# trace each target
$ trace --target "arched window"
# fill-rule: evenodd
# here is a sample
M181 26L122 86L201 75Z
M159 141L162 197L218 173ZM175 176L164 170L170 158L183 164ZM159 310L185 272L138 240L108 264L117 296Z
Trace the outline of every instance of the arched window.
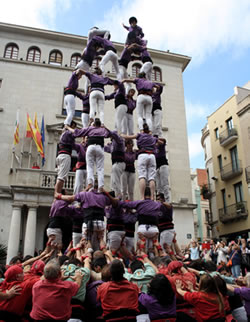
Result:
M99 67L99 64L101 60L101 58L97 58L93 60L91 68L91 72L93 72L95 68L95 67Z
M77 53L75 55L74 53L71 57L71 59L70 66L74 68L79 62L81 59L81 55Z
M138 77L138 75L142 66L140 64L136 63L132 65L132 78L134 78Z
M14 43L9 43L11 44L6 45L4 55L5 58L16 59L18 58L19 47Z
M49 64L56 65L62 65L62 53L58 50L55 50L51 51L49 58Z
M27 61L34 62L40 63L38 62L40 62L41 52L39 48L34 46L30 48L29 49L27 55Z
M162 82L162 73L160 68L158 67L153 67L152 74L152 81L155 81Z

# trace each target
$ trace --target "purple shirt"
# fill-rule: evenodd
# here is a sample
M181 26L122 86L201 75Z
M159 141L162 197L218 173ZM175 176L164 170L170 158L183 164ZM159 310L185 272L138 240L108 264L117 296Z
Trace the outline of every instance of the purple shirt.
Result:
M104 77L100 75L94 74L92 74L88 72L86 72L85 75L89 78L91 85L97 83L103 85L113 85L113 80L109 79L108 77Z
M119 96L123 96L125 99L125 88L123 83L119 82L118 87L118 89L109 95L106 95L105 98L107 100L116 99L118 95Z
M107 209L106 210L106 216L108 220L110 219L114 220L115 219L120 219L118 220L122 222L123 220L123 204L122 202L118 200L118 203L116 207L113 207L112 205Z
M136 100L132 99L134 98L128 98L127 96L127 103L128 109L127 113L132 114L133 114L133 112L136 107Z
M68 82L67 87L68 88L72 88L70 89L76 90L78 87L79 83L78 78L75 72L73 72Z
M154 83L144 78L136 78L134 82L136 86L137 91L144 90L149 91L149 90L153 91L152 90L155 85Z
M84 145L80 144L75 144L75 150L76 150L78 154L77 161L80 162L86 162L86 151L87 147L84 143Z
M156 155L156 158L166 157L166 149L165 151L166 144L166 140L163 141L165 141L164 144L159 144L157 147L155 157Z
M245 305L244 306L248 316L249 314L250 316L250 288L246 287L242 287L240 288L235 288L234 290L234 294L241 296L245 301Z
M123 207L125 208L136 209L139 216L140 215L159 216L160 212L161 211L159 211L162 205L160 202L157 202L150 199L146 199L144 200L133 201L127 202L123 202Z
M110 40L102 38L103 37L98 36L94 36L92 39L96 42L96 44L104 48L105 52L109 50L111 50L112 47L115 52L116 52L116 50L113 44Z
M110 200L105 194L96 192L96 191L93 190L88 192L83 191L75 195L75 200L81 203L81 206L83 209L91 207L105 208L105 206L110 205Z
M135 160L136 160L137 156L136 152L133 151L131 152L126 151L125 154L125 163L128 164L134 164Z
M108 153L112 153L116 151L119 151L124 152L125 150L125 144L124 139L117 134L117 131L111 131L112 142L107 144L104 148L104 151Z
M149 316L151 320L161 319L169 317L173 317L176 316L176 298L174 298L173 303L169 304L171 305L164 306L158 302L158 300L153 296L148 294L142 293L139 296L139 302L147 309Z
M90 137L99 136L106 138L110 137L111 136L111 132L105 128L103 127L99 127L91 126L89 127L80 129L75 129L75 133L74 131L75 136L81 137L86 136Z
M155 145L158 141L158 139L154 137L150 134L146 133L138 133L136 138L137 142L137 145L139 149L151 150L154 151L155 149Z
M82 59L88 63L89 65L90 66L91 66L94 59L97 53L96 50L96 41L92 39L88 42L86 49L85 47L85 49L83 54Z
M82 99L83 108L83 112L85 113L89 113L90 108L89 99L89 94L82 96L81 100Z
M123 220L124 224L135 224L137 220L138 215L136 211L136 213L130 213L132 212L128 209L125 209L125 212L123 212Z
M154 93L153 91L152 98L153 104L156 104L161 105L161 95L163 90L163 86L159 84L157 84L160 88L158 89L157 87L157 89Z
M49 217L62 217L69 216L73 215L73 209L69 207L69 203L67 201L61 200L54 200L50 209Z

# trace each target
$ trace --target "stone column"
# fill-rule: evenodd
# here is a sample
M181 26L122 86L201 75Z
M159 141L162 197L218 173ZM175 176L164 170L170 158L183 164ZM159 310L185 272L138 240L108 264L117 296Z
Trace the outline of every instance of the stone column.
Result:
M24 244L24 252L23 254L24 256L29 255L34 256L35 245L36 241L36 234L37 214L37 207L35 206L29 206L27 219L25 235Z
M19 206L13 205L11 222L10 227L8 243L7 258L7 264L9 264L9 262L13 257L18 255L20 240L20 235L21 215L21 208L23 207Z

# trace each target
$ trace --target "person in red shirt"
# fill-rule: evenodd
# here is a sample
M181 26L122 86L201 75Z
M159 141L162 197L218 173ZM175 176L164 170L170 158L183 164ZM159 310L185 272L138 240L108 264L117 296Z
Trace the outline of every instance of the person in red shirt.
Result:
M81 284L82 277L80 273L75 273L75 282L61 280L61 271L59 263L57 260L50 260L45 266L44 271L44 275L45 279L37 282L34 286L32 291L33 299L33 305L32 310L30 316L35 320L68 320L71 315L71 300L72 296L76 295Z
M176 289L179 294L184 297L184 300L193 305L195 310L196 321L200 322L209 321L213 321L220 322L225 321L225 313L224 300L213 277L208 274L204 274L200 280L199 288L198 292L192 291L186 291L182 290L182 282L179 280L176 281Z
M123 277L124 272L125 273L123 264L120 260L116 259L111 264L110 271L112 280L104 283L98 287L97 294L97 298L101 303L103 311L103 317L106 319L111 318L115 318L127 316L133 316L135 317L138 313L138 301L139 289L137 285L130 282Z
M23 315L25 307L32 295L32 289L33 285L37 280L28 280L24 281L24 276L22 267L18 265L11 265L5 273L5 279L1 285L1 290L3 294L7 293L8 294L13 287L19 288L19 292L20 294L10 299L6 299L0 302L0 318L5 320L14 322L16 321L20 321L22 315Z

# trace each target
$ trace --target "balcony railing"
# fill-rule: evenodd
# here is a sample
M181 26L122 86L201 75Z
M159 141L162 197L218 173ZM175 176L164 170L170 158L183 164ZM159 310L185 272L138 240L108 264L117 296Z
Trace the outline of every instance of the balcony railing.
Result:
M245 168L246 179L247 183L250 183L250 166L249 166Z
M219 141L221 146L225 146L229 144L238 138L238 133L236 128L234 127L235 128L227 129L219 134Z
M243 170L242 169L241 161L239 160L238 159L236 163L230 163L226 165L223 167L222 168L220 172L221 174L221 180L225 181L228 180L229 180L241 174Z
M222 223L225 223L233 221L239 219L246 219L248 215L247 206L247 202L243 201L242 202L236 203L224 208L219 209L219 218Z
M55 171L48 171L33 169L27 169L20 168L16 169L16 185L19 186L23 186L48 189L49 188L53 189L55 185L57 177L57 172ZM69 190L73 190L74 186L75 174L74 172L70 172L64 184L64 188Z

